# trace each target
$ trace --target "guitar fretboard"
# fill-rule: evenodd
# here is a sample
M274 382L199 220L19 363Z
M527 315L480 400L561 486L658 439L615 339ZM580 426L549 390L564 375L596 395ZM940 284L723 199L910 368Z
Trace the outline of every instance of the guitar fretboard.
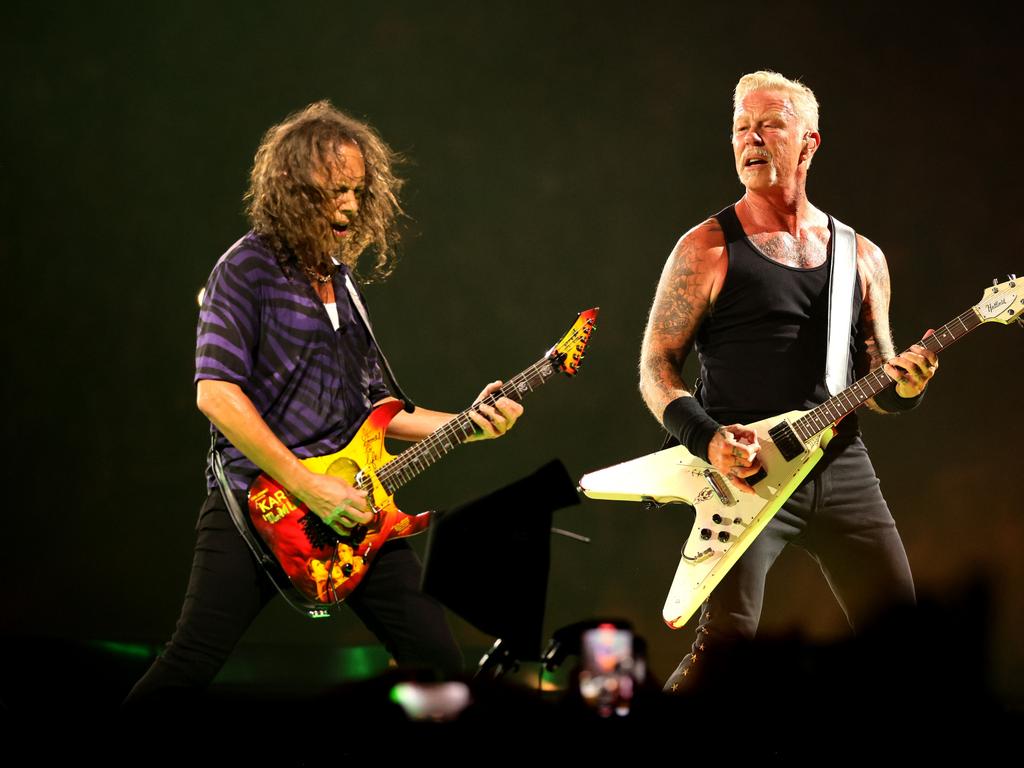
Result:
M792 424L801 440L806 441L815 435L834 425L847 415L894 383L881 367L876 368L844 390L810 411ZM982 324L982 320L973 307L917 343L932 352L943 350Z
M494 407L500 398L505 397L519 401L562 371L572 375L578 365L593 325L592 317L584 326L576 327L546 356L502 384L498 390L456 415L425 438L408 448L377 470L376 475L387 494L391 495L455 448L477 434L478 429L469 414L477 409L481 403ZM364 491L371 491L371 479L363 476L357 484Z
M378 470L377 476L387 493L391 496L400 488L453 449L475 435L479 430L468 414L476 408L476 404L458 414L425 438L408 448ZM493 407L501 397L508 397L517 401L554 377L558 370L557 359L545 357L504 383L498 390L479 401Z

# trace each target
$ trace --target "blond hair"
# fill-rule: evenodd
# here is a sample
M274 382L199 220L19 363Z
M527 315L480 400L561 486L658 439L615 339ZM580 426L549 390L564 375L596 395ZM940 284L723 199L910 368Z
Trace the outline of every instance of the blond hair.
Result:
M774 71L763 70L742 76L736 86L734 94L734 112L740 110L743 99L752 92L767 90L775 90L785 92L790 98L797 116L803 121L807 130L818 132L819 105L813 91L798 80L792 80Z

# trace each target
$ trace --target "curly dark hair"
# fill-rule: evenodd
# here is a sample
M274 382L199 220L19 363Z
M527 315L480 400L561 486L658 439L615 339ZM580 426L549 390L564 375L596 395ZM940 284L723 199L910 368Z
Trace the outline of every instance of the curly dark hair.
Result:
M367 277L382 279L390 273L394 259L394 247L399 238L395 222L403 212L397 196L403 182L391 170L401 160L370 126L341 112L324 99L292 114L266 132L256 153L245 198L246 211L255 231L270 241L284 267L294 261L307 273L330 274L335 270L332 256L354 269L361 253L369 246L374 246L376 260ZM359 147L365 163L365 188L360 198L359 211L349 237L339 247L332 232L328 215L329 195L317 180L330 175L331 164L338 155L340 144L353 143Z

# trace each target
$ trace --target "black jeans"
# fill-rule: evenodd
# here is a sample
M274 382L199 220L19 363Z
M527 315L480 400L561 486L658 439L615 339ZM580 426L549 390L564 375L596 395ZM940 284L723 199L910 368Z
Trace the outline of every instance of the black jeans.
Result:
M915 591L906 553L865 447L859 436L838 436L829 444L824 457L714 590L702 608L692 649L666 683L666 692L678 692L692 686L684 679L698 672L697 666L717 663L716 656L731 645L753 639L760 619L767 573L783 549L791 543L803 548L816 560L855 633L888 611L915 604Z
M278 593L236 530L219 492L212 491L201 510L191 575L176 631L164 651L130 693L125 705L144 704L201 692L212 682L234 647L264 606ZM450 676L461 672L463 659L440 605L419 590L421 567L417 557L406 541L396 540L383 545L362 583L346 602L402 666L432 667Z

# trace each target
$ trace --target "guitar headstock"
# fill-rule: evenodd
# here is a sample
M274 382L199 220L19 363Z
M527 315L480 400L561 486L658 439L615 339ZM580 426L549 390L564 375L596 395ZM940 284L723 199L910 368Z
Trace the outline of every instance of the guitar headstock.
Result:
M1007 324L1016 321L1024 325L1024 281L1018 280L1015 275L1011 274L1006 282L1000 283L993 282L993 286L985 291L981 301L973 308L982 322L996 322Z
M554 367L569 376L574 376L578 371L591 335L596 326L596 318L599 312L599 308L595 307L580 313L573 325L557 344L548 351L547 355Z

